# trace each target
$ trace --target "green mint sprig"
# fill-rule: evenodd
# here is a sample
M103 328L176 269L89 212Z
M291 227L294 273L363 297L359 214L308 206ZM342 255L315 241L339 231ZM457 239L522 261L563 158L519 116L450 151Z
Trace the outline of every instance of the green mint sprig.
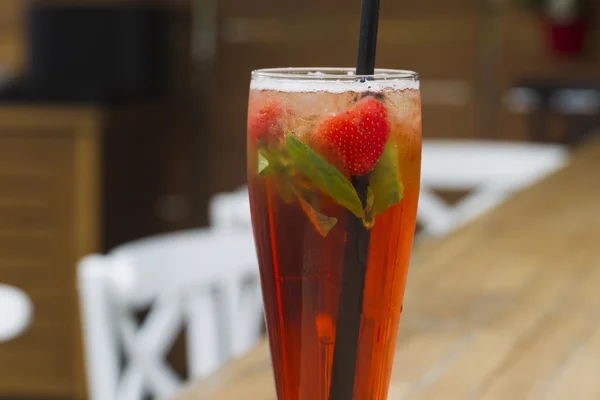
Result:
M259 148L258 153L258 174L262 177L272 177L277 185L279 193L282 198L286 203L290 203L296 199L299 201L300 206L315 228L323 237L327 236L330 231L337 223L337 218L327 216L319 212L313 204L314 200L309 197L311 188L307 187L307 181L300 176L290 167L292 162L286 153L278 152L273 152L265 148Z
M370 184L367 190L366 207L363 206L351 182L334 166L329 163L306 144L299 140L293 133L286 135L285 146L275 151L261 147L258 151L258 174L262 177L273 176L282 197L288 204L297 198L302 209L320 234L325 237L337 223L337 219L325 215L318 211L313 201L306 195L307 191L318 189L345 208L361 219L368 228L372 227L376 216L380 215L388 209L401 201L404 194L404 189L399 172L397 150L391 142L387 144L384 151L370 177Z
M292 133L286 137L286 148L295 168L296 168L318 188L329 196L334 200L360 218L364 218L365 214L362 204L351 182L335 167L327 162L325 159L315 152L307 145L299 140Z
M370 188L373 192L374 200L372 212L374 217L380 215L389 208L399 203L402 199L404 195L404 187L400 175L398 164L398 152L393 143L388 142L384 149L384 151L370 177Z

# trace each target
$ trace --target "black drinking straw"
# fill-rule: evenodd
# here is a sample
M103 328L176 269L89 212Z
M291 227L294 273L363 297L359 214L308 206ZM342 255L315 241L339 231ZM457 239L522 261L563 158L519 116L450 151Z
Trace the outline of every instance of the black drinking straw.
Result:
M329 393L329 400L352 400L355 383L358 344L363 304L363 298L370 239L370 233L361 219L349 212L347 226L347 239L344 250L344 261L342 275L342 285L340 297ZM379 0L362 0L358 54L356 74L360 76L366 76L374 74L379 11ZM369 180L369 175L362 176L352 176L352 183L360 199L365 207ZM369 77L358 77L363 81Z

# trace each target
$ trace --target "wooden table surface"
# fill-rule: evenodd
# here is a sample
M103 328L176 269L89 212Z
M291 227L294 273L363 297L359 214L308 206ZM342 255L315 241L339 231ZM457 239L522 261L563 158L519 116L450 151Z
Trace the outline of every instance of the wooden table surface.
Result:
M389 400L476 400L589 400L600 400L600 141L596 140L576 151L570 164L559 172L516 196L492 212L442 240L423 242L416 246L411 265ZM263 343L241 359L233 362L209 379L191 384L176 400L230 400L235 399L276 400L267 345Z

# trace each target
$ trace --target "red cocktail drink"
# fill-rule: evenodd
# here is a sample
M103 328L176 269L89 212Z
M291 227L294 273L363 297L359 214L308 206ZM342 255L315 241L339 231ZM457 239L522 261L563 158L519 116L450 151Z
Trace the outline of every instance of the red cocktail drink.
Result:
M355 77L350 69L313 71L302 69L257 70L253 73L249 101L248 128L248 177L254 233L259 261L267 324L278 396L279 400L333 400L330 395L336 342L344 339L345 332L336 328L346 316L356 320L357 338L352 357L354 376L352 400L385 400L387 396L409 259L415 227L420 175L421 141L421 109L418 76L408 71L378 70L370 77ZM343 289L344 274L360 273L351 269L356 262L364 264L359 304L352 305ZM366 255L354 251L350 240L358 222L368 235ZM337 348L339 361L347 350L347 346ZM340 315L341 304L345 301L344 315Z

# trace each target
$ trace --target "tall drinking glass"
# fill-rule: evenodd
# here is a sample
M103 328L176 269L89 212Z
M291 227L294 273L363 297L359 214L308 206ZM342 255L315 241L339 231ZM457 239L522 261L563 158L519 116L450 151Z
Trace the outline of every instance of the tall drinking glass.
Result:
M387 396L409 260L415 227L420 177L421 141L421 107L418 76L415 72L396 70L376 70L374 75L356 77L353 69L268 69L253 71L250 88L248 120L248 177L253 228L259 262L267 325L278 400L386 400Z

